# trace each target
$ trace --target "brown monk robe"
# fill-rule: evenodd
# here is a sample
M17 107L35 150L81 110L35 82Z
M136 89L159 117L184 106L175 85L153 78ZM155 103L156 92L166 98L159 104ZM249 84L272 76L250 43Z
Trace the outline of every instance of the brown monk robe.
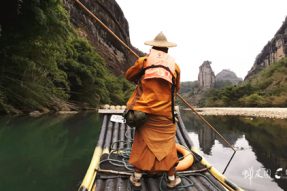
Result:
M169 175L170 181L168 185L170 187L175 187L180 183L180 179L175 177L175 167L179 160L177 156L175 137L176 135L176 126L172 119L171 99L172 101L171 88L172 84L166 80L159 78L144 79L143 75L139 75L140 70L146 67L148 56L139 58L132 67L129 68L125 75L128 80L134 82L139 82L136 89L128 101L127 108L140 111L147 113L147 122L136 128L129 163L135 167L135 174L130 179L134 186L140 186L141 172L165 172ZM180 70L177 64L174 63L174 72L176 91L179 91L180 81ZM160 47L154 46L151 48L159 51L163 51L167 53L169 46L165 45ZM167 40L161 32L155 39L163 37Z

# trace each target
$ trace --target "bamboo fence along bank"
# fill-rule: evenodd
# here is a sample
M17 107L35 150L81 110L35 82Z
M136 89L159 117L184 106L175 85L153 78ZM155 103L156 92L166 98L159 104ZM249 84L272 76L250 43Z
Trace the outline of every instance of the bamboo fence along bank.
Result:
M125 124L121 117L123 109L119 108L111 107L106 109L100 109L99 112L101 114L102 122L101 130L95 150L90 164L85 176L78 191L124 191L133 190L128 178L133 173L133 167L127 163L131 149L133 138L135 128ZM202 157L198 153L191 140L185 127L178 110L177 109L176 122L177 127L176 134L176 138L178 154L180 159L180 163L177 167L178 172L176 173L182 178L182 183L175 190L198 191L204 191L208 190L213 191L224 191L228 190L232 191L243 190L229 181ZM146 191L159 191L168 190L166 186L166 177L165 173L160 174L145 174L143 177L141 190Z

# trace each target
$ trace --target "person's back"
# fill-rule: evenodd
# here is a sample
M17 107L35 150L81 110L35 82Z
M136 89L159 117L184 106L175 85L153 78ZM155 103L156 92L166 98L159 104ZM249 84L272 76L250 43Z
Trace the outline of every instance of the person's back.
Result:
M180 69L173 59L173 58L168 55L168 48L176 46L176 44L167 41L166 37L161 33L156 36L154 40L145 42L145 44L153 46L152 47L150 54L146 57L139 58L133 66L129 68L125 75L128 80L138 83L136 89L127 104L127 109L146 113L147 118L146 122L136 127L132 149L129 161L135 168L135 172L130 178L132 185L139 188L141 184L140 180L143 172L151 173L156 172L167 172L168 176L167 186L173 188L180 184L181 180L179 177L175 177L175 167L178 162L175 139L176 131L176 126L174 122L174 99L175 91L179 91L180 79Z
M172 118L171 102L172 98L172 84L166 80L159 78L153 78L145 79L143 75L137 75L142 69L147 67L147 64L146 64L148 57L142 57L135 63L136 64L127 70L126 74L126 78L131 81L140 81L136 91L134 93L129 100L127 104L128 109L132 106L133 110L137 110L142 111L146 113L165 116L171 118ZM175 70L174 74L175 80L175 90L178 91L180 83L179 81L180 77L180 70L177 64L175 64Z

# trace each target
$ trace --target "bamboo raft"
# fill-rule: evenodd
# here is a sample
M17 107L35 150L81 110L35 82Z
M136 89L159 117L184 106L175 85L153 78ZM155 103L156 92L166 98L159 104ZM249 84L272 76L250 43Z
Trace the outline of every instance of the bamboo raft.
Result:
M119 108L111 107L112 108L100 109L99 112L102 116L102 124L100 133L96 147L89 167L79 190L80 191L126 191L133 190L129 182L129 177L133 171L128 165L127 160L128 156L127 155L131 148L134 131L134 128L128 126L124 123L110 121L112 117L120 116L123 112L123 108ZM189 149L194 158L194 162L193 165L184 171L177 172L182 179L182 182L180 186L174 190L199 191L211 190L209 191L243 190L229 181L219 172L207 162L204 158L197 154L197 149L193 147L193 144L188 134L178 110L177 109L176 122L177 129L176 132L176 142ZM168 190L166 186L166 179L164 174L149 175L147 174L143 176L141 191L157 191Z

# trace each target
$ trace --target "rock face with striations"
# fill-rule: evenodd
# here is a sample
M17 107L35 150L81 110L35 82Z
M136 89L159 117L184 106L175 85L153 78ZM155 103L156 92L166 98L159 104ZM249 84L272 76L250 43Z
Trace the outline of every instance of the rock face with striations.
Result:
M276 33L272 40L267 43L261 52L256 58L255 62L251 69L248 73L244 80L246 80L250 79L253 75L257 73L264 68L286 56L287 54L287 18L286 16L285 20L282 25Z
M81 35L86 37L94 46L97 52L102 56L104 60L112 71L117 75L123 74L129 66L133 64L136 59L136 57L130 53L127 49L106 30L98 23L83 11L77 4L74 0L64 0L65 7L69 11L72 24L76 27ZM115 0L81 0L82 4L83 4L92 12L106 25L121 39L138 54L142 56L142 53L131 45L130 41L129 32L129 28L128 23L121 9Z
M213 71L210 65L212 63L209 61L204 61L202 65L199 68L198 81L200 89L205 90L211 88L213 88L215 83L215 76Z

